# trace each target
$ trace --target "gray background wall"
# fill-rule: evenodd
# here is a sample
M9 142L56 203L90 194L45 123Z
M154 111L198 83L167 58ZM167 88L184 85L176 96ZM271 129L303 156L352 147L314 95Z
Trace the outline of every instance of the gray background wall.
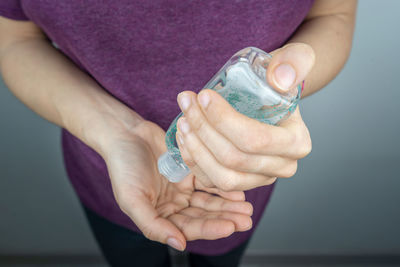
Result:
M355 38L351 57L343 71L331 84L317 94L302 101L301 106L303 117L309 127L313 142L313 154L301 161L298 172L293 179L280 180L271 202L250 244L249 253L265 252L270 253L375 253L400 252L400 193L400 177L399 173L400 157L400 120L398 116L400 93L399 85L400 39L398 35L400 23L399 15L400 1L395 0L387 1L360 0L359 5ZM37 116L24 106L5 88L4 83L0 86L0 254L17 253L75 253L97 253L98 249L86 223L79 205L63 169L60 146L60 130Z

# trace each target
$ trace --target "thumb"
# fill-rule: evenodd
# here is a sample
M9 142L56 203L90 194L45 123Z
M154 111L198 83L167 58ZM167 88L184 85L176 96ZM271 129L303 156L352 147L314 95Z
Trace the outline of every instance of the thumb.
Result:
M142 232L144 236L151 240L166 244L178 250L183 251L186 246L186 240L182 232L171 222L167 219L160 216L147 198L137 197L131 202L135 205L129 205L129 208L125 209L121 208L134 222Z
M311 46L303 43L291 43L281 48L271 52L272 58L267 71L267 81L275 88L284 92L296 86L304 80L313 67L315 60L315 53Z

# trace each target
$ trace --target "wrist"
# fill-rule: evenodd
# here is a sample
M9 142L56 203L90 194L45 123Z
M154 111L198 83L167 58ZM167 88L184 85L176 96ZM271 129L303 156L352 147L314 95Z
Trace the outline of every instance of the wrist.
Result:
M91 121L91 123L87 123L83 130L84 136L90 146L104 158L107 154L111 153L112 149L116 147L115 145L118 140L123 140L130 139L136 136L135 131L144 120L139 115L132 111L127 114L120 114L117 117L115 114L103 113L104 114L99 113L100 117Z
M104 157L113 145L114 141L125 137L131 135L135 130L144 120L141 116L125 105L104 92L104 94L96 95L92 95L89 105L79 105L79 114L70 107L68 112L64 108L63 112L60 112L63 123L63 127Z

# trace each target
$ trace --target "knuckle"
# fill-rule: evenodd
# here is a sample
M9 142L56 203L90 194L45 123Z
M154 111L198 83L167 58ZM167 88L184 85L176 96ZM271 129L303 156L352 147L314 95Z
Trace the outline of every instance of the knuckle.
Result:
M209 119L210 119L212 125L217 128L224 128L224 123L225 121L221 113L215 112L209 113L211 112L209 108L208 112L207 117Z
M207 207L211 206L214 202L214 198L211 197L211 195L208 195L205 200L204 202L204 206Z
M251 167L251 171L255 173L263 174L265 173L269 173L271 162L270 158L263 156L256 155L252 155L247 162L249 162L249 164Z
M190 228L191 217L187 216L186 215L183 219L182 223L181 221L180 229L186 229Z
M189 168L193 168L196 164L192 157L191 157L186 154L181 154L182 158L185 163Z
M199 149L198 144L191 144L191 148L189 149L188 145L187 147L188 147L187 151L185 146L183 149L184 153L181 153L182 157L189 167L193 167L192 168L197 165L198 162L201 162L201 157L204 155L201 153L197 153L195 152L200 150Z
M299 157L302 158L306 157L307 155L311 153L312 147L311 139L310 138L306 138L306 139L301 146L299 150Z
M253 137L248 139L248 140L252 140L254 141L250 141L248 145L249 151L247 152L257 152L262 151L271 144L272 140L272 138L271 134L267 133L262 133L264 134L258 134Z
M207 178L201 178L198 180L202 180L201 181L205 187L212 188L216 187L214 186L216 185Z
M194 121L195 123L191 125L191 126L195 132L204 132L206 125L206 123L204 119L202 118L197 110L192 109L188 114L190 118L190 120Z
M266 181L265 185L270 185L276 182L277 178L278 177L271 177L273 178L268 178Z
M243 166L244 159L242 154L236 150L232 148L230 148L226 150L221 157L222 164L227 167L233 169L241 169Z
M224 191L230 192L228 191L234 191L236 187L236 185L231 177L227 176L221 179L217 179L219 180L215 182L215 183L218 188Z
M279 177L285 178L289 178L293 176L294 176L297 171L298 165L297 161L293 161L293 162L287 165L286 168L282 169L280 174Z
M312 149L312 143L311 138L309 132L307 128L305 128L302 132L302 134L298 134L296 137L296 142L298 149L297 153L299 158L303 158L310 154Z
M192 170L196 180L200 181L201 185L207 188L214 188L215 186L215 185L208 177L205 173L200 170L197 169L199 168L195 168Z
M151 240L156 241L155 236L155 234L153 230L148 226L143 226L141 230L143 234L146 238Z

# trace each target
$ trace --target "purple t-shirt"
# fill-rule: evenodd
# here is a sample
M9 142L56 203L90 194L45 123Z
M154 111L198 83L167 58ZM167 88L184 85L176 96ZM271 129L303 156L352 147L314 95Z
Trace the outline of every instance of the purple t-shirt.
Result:
M0 15L17 20L30 20L37 24L65 55L71 59L78 67L89 74L106 90L113 96L134 110L146 119L156 123L166 130L173 119L180 111L176 101L177 94L184 90L192 90L198 92L234 53L247 46L254 46L268 52L282 46L302 22L311 7L313 0L155 0L121 0L117 1L75 0L62 1L46 0L0 0ZM117 224L135 231L139 231L132 221L119 209L113 195L105 162L97 153L63 128L62 133L62 143L65 166L71 182L83 204L101 216ZM253 221L254 227L247 232L235 233L226 238L212 241L202 240L188 242L187 251L209 255L224 253L237 246L249 238L259 221L272 192L273 186L266 186L246 192L246 199L254 205Z

